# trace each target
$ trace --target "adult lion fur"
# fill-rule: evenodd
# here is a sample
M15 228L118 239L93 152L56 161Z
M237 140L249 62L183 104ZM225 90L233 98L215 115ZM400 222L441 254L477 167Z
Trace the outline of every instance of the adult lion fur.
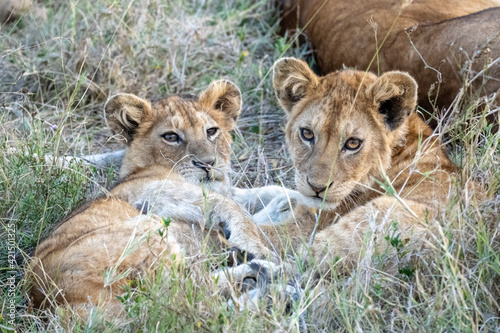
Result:
M463 93L473 96L491 96L496 92L496 106L500 104L500 0L485 0L473 1L451 0L442 1L428 0L403 1L399 0L356 0L352 1L334 0L280 0L283 13L282 27L290 29L303 29L312 44L321 73L326 74L346 67L372 71L381 73L393 70L405 71L414 77L419 85L418 103L431 113L434 106L449 107L463 87Z
M0 27L5 24L16 21L17 20L24 15L33 15L37 19L45 20L47 16L46 9L43 5L38 3L37 1L33 2L32 0L0 0Z
M18 18L21 14L29 9L32 5L32 0L0 0L0 24L6 23L14 20Z

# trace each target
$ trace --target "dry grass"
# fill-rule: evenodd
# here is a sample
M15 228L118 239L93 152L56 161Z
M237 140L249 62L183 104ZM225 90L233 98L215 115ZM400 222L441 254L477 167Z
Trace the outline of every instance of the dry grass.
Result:
M46 20L32 12L0 29L0 198L1 238L0 277L3 282L15 272L16 329L20 331L155 331L218 331L299 330L299 313L303 315L309 331L498 331L500 316L500 197L500 134L489 133L484 117L493 107L477 99L458 98L448 119L442 122L438 132L447 144L454 160L464 171L448 210L440 218L441 231L432 242L436 247L433 254L411 267L402 266L399 274L387 274L380 270L385 258L380 256L360 258L361 266L349 274L340 274L334 264L329 278L318 285L306 285L303 297L294 303L294 313L290 316L284 313L284 302L276 300L269 312L264 305L257 311L237 311L221 296L207 277L212 253L202 257L190 267L180 266L170 275L159 272L132 285L124 301L128 310L127 318L112 323L96 314L80 322L73 320L65 312L43 313L31 310L24 291L23 269L27 255L54 224L86 198L98 194L102 186L109 187L115 176L114 168L100 169L75 163L66 168L39 158L43 155L83 155L122 148L110 138L102 116L103 104L109 94L128 91L153 100L174 94L196 94L215 78L228 78L240 86L244 95L244 110L234 142L234 180L239 185L261 186L271 183L293 184L293 173L283 140L283 114L275 101L268 72L273 62L287 50L291 44L277 35L277 11L269 1L231 0L222 1L182 0L90 1L64 2L44 1ZM474 201L464 184L469 177L478 180L491 196L485 201ZM3 331L8 326L7 305L11 296L6 282L0 286L2 317L0 324ZM16 227L15 268L10 270L8 259L8 227ZM307 49L294 44L285 55L303 57L309 54ZM484 115L471 120L472 104L481 102ZM270 295L276 298L279 292L271 290Z

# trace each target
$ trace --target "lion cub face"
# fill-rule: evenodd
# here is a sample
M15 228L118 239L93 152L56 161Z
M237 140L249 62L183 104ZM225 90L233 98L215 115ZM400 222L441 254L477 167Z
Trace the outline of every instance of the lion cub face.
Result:
M125 154L120 172L120 178L124 178L142 169L152 166L163 166L173 170L185 180L196 184L208 180L216 182L224 182L230 163L230 152L231 137L229 133L234 128L241 109L241 94L238 88L230 82L221 80L213 83L196 99L185 99L178 97L170 97L153 105L149 102L131 94L120 94L113 97L108 101L105 107L106 118L109 126L114 134L123 138L128 145Z
M352 198L370 188L374 188L373 179L379 177L390 165L392 148L400 143L405 134L407 119L416 107L416 99L417 85L413 78L402 72L390 72L378 77L371 73L350 70L332 73L324 77L317 77L302 60L285 58L275 63L273 83L279 102L289 114L286 130L287 143L296 169L296 186L301 193L320 202L324 199L335 206L348 198Z

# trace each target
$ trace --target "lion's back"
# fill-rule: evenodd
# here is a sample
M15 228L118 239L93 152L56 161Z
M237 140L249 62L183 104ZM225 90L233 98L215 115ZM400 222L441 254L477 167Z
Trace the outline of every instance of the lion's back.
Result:
M31 292L35 306L39 307L47 295L52 295L60 303L67 302L73 304L88 302L88 295L97 303L105 285L117 287L122 283L121 279L115 281L113 276L123 273L128 269L132 271L143 271L162 250L161 237L144 237L152 230L157 230L162 226L156 217L150 217L143 215L133 206L122 200L111 197L98 199L88 204L84 205L58 226L51 233L38 247L28 269L33 284ZM143 246L143 242L147 242L147 246Z

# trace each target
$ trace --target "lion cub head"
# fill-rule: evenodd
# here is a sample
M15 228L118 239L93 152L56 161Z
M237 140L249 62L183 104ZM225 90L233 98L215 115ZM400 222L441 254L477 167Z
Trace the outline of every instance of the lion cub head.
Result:
M124 139L127 145L119 176L123 179L146 168L158 166L173 170L185 180L196 184L208 180L224 183L229 169L232 138L229 132L234 128L241 109L242 97L239 89L229 81L221 80L212 83L197 99L185 99L178 97L170 97L153 104L132 94L121 94L111 97L105 105L106 120L113 134Z
M375 178L379 178L390 166L392 148L400 144L406 135L407 121L416 108L417 98L417 85L414 79L407 74L400 72L389 72L378 77L371 73L349 70L335 72L323 77L316 76L305 62L292 58L283 58L274 65L273 85L280 104L288 113L288 120L286 128L286 139L296 170L296 186L301 193L317 203L323 200L335 206L373 187Z

